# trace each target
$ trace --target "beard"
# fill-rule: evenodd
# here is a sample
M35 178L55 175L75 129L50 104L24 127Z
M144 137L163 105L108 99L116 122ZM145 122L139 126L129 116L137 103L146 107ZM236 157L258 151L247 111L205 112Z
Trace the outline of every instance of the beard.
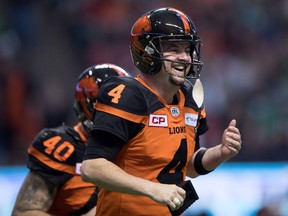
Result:
M175 76L176 75L172 75L170 72L169 81L172 85L179 86L183 85L183 84L185 80L184 76L183 78Z

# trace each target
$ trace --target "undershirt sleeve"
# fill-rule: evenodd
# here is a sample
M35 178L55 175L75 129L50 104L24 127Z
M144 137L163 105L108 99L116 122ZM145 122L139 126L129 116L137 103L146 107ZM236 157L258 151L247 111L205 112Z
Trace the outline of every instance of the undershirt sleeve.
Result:
M108 132L99 130L95 130L91 132L91 135L88 141L88 145L85 152L83 160L100 158L104 158L110 161L112 161L125 143L125 141L124 141L118 137Z
M202 118L201 120L200 118L200 123L199 127L197 131L195 142L196 142L195 149L195 151L193 152L195 152L201 147L200 142L200 135L201 135L207 132L209 128L207 121L207 119L206 118Z

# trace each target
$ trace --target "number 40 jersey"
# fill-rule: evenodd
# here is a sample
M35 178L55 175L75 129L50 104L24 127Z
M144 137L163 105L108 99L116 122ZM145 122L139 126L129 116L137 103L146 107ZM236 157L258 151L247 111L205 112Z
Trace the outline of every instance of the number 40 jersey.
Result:
M96 205L98 192L97 191L97 187L91 183L83 182L81 178L80 168L82 163L82 159L86 148L86 139L80 131L78 124L74 128L66 126L62 126L51 129L43 129L37 136L28 150L29 157L27 166L30 170L35 172L54 184L58 189L56 196L48 212L49 213L55 215L80 215L87 212Z

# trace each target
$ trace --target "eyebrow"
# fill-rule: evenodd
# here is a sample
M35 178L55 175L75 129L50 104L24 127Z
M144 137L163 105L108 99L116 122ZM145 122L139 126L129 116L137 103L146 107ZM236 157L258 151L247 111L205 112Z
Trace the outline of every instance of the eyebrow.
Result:
M163 46L175 47L179 47L175 44L177 43L166 42L162 42L162 46L165 45ZM190 48L191 45L189 44L191 43L187 43L187 47L186 45L185 48ZM186 43L184 42L176 42L179 43Z

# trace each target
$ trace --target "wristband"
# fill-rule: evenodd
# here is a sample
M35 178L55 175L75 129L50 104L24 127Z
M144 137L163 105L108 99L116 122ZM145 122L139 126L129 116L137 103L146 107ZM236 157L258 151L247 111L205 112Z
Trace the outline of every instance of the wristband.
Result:
M194 161L194 167L196 171L199 175L205 175L213 171L214 170L209 171L204 168L202 161L202 159L204 155L207 150L208 149L201 149L196 155Z

